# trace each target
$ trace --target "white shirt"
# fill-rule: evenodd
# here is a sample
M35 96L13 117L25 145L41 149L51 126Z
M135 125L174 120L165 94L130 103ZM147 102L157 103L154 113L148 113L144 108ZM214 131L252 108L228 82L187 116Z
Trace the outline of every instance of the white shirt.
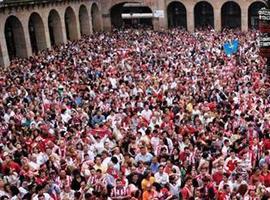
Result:
M228 147L224 145L222 148L222 154L226 157L228 153Z
M159 144L160 140L159 137L155 136L151 138L151 144L153 147L153 149L156 149Z
M63 191L60 193L60 199L63 200L69 200L74 199L74 195L75 191L71 190L71 191L67 193Z
M144 117L147 121L151 121L150 120L152 116L152 111L150 110L143 110L141 113L142 117Z
M45 198L45 200L53 200L49 194L47 193L43 193L43 194ZM35 195L32 200L39 200L38 195L37 193L36 197Z
M9 194L2 190L0 190L0 197L5 196L9 197Z
M160 172L156 172L154 176L157 183L160 183L164 185L169 182L169 177L167 173L163 172L162 175Z
M48 158L47 157L44 153L41 152L33 156L37 157L36 158L36 162L39 166L47 162Z

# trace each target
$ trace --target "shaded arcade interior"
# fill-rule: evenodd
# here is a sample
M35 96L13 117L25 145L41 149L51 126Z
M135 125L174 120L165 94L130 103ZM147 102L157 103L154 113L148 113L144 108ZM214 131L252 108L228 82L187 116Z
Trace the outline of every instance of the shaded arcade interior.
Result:
M112 7L110 11L111 21L112 27L119 29L120 28L130 28L149 27L153 27L153 21L152 23L153 17L153 13L151 9L150 8L139 3L120 3L122 4L117 4Z

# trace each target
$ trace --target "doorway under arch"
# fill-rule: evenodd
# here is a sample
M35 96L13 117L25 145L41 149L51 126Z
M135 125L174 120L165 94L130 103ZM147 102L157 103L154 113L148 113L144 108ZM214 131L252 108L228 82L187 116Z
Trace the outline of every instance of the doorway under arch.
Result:
M14 16L9 16L11 17L8 17L5 23L5 36L6 42L9 58L11 60L17 57L20 58L22 58L27 57L26 44L24 32L22 24L18 18Z
M99 8L97 4L95 3L93 3L91 9L91 14L92 24L92 28L93 32L97 32L101 31L101 13Z
M168 26L169 28L173 28L180 27L186 29L187 27L187 17L185 5L180 2L176 1L174 1L170 3L167 8L168 22Z
M77 40L79 38L78 34L77 25L76 16L74 11L71 7L67 7L65 13L65 21L66 35L68 40Z
M81 5L79 11L79 17L80 27L80 31L81 35L89 35L90 33L90 20L87 9L85 5Z
M35 12L31 14L29 19L28 26L29 33L32 50L33 53L37 53L37 52L47 48L45 32L44 25L43 21L41 17L38 13Z
M235 2L231 1L227 2L222 6L221 12L222 24L222 28L232 28L230 29L240 28L241 30L241 9L239 5Z
M209 26L213 28L214 26L214 12L213 8L211 4L205 1L201 1L196 4L194 8L195 22L195 28L208 27L210 27Z
M50 40L52 46L60 44L64 42L63 39L63 35L61 21L59 13L55 10L54 9L50 11L48 18L48 26L49 30Z

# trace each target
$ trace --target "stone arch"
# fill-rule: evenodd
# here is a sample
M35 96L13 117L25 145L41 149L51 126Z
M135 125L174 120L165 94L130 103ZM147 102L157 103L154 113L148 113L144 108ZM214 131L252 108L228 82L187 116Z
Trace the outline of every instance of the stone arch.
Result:
M47 48L45 30L43 21L41 17L38 13L34 12L30 15L28 23L28 28L29 34L32 50L32 52L37 53L37 52Z
M91 7L91 14L92 24L92 28L93 32L97 32L101 31L101 13L99 8L97 4L95 3L93 3Z
M266 7L265 3L264 3L260 1L256 1L254 2L249 6L248 11L248 27L251 29L258 29L259 23L259 17L258 12L261 8Z
M78 33L77 26L77 22L75 13L73 9L70 6L66 8L65 13L65 20L64 18L65 23L66 35L68 40L75 40L79 38Z
M85 5L81 5L79 9L79 15L80 31L81 35L89 35L90 33L90 20L87 8Z
M48 17L48 24L50 39L52 47L53 45L57 45L63 43L64 41L62 29L61 19L59 13L54 9L50 11Z
M187 27L187 13L186 8L184 4L178 1L172 1L167 7L168 25L169 28L182 27L186 29Z
M5 24L5 36L6 42L9 58L11 60L17 57L20 58L22 58L27 57L26 44L24 32L22 24L19 19L15 16L12 15L7 18Z
M214 11L213 7L209 2L205 1L200 1L195 5L194 10L195 28L206 27L210 26L213 27L214 27Z
M147 14L153 15L153 13L152 9L148 6L142 5L129 7L125 7L125 4L127 4L131 2L128 1L117 4L113 4L115 5L111 7L110 11L111 21L112 27L117 28L122 28L127 26L131 26L134 28L135 28L142 25L146 25L150 27L153 27L153 21L152 17L147 16L146 18L136 18L124 19L122 18L122 14L127 14L131 16L131 15L135 13L138 14L143 13L149 15ZM132 1L131 3L141 3L139 2L134 2Z
M241 28L241 8L238 3L237 3L233 1L228 1L223 4L221 10L222 28Z

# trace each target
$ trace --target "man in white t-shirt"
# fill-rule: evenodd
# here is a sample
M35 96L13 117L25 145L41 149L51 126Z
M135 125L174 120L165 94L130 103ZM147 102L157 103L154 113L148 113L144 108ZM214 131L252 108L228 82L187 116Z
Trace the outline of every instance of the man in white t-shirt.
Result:
M150 122L151 118L153 114L153 112L149 109L149 105L147 104L145 104L144 109L143 111L142 109L141 116L149 122Z
M156 182L162 185L167 185L165 184L169 183L169 177L167 173L165 172L164 171L164 166L160 165L162 166L159 166L158 172L154 174L155 180Z

